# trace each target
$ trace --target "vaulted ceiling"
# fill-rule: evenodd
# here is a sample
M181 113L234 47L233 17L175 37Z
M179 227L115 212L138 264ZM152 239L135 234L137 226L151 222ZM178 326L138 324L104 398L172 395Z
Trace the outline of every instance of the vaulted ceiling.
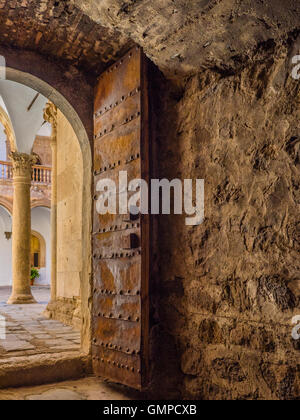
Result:
M0 0L0 43L39 52L54 59L67 62L94 75L98 74L112 62L118 58L136 42L143 47L147 55L168 75L184 75L197 72L205 68L213 68L223 71L233 70L254 57L259 46L277 44L296 39L300 32L300 0L68 0Z
M93 21L78 8L73 5L70 0L59 1L53 0L0 0L0 44L7 46L12 46L19 49L25 49L38 52L53 59L65 62L93 74L99 74L109 63L113 62L133 45L132 41L113 30L101 26Z
M32 148L36 135L40 129L44 120L43 114L43 110L46 104L47 99L29 87L7 80L0 80L0 94L3 100L12 124L15 136L17 151L23 153L31 153Z

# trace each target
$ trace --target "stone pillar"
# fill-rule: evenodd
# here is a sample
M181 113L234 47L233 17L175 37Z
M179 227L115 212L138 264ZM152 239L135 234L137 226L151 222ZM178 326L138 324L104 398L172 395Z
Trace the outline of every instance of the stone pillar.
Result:
M8 301L8 304L27 304L36 303L31 293L30 280L30 274L31 268L30 264L31 248L31 211L30 194L32 170L32 165L36 162L34 156L16 152L12 152L10 156L13 163L13 184L14 188L13 203L12 232L12 266L13 280L12 294Z
M54 309L56 301L57 295L57 109L54 104L48 103L44 111L44 119L49 122L52 126L51 143L52 154L52 158L51 197L51 300L46 311L50 312Z

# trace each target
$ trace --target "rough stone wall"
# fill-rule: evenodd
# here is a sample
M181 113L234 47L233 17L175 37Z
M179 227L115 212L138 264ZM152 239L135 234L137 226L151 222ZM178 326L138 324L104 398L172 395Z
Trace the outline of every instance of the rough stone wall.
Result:
M81 152L77 138L70 124L61 112L58 110L57 127L57 154L58 158L57 189L57 273L57 303L54 316L53 317L78 328L81 326L81 289L82 267L82 184L83 176L82 157Z
M296 84L288 76L288 50L276 50L274 42L280 43L280 38L299 33L299 0L261 0L112 0L94 1L0 0L1 51L10 66L40 77L61 92L77 111L92 138L92 92L84 76L99 73L105 65L128 47L127 36L143 46L148 56L169 76L176 79L181 75L203 73L190 79L181 93L159 91L159 96L164 99L156 144L156 168L159 177L206 178L206 221L198 228L187 228L179 216L158 218L158 242L154 257L158 272L154 286L158 300L153 302L155 325L152 330L152 339L157 345L153 357L163 376L157 383L160 395L205 398L291 398L299 395L299 346L291 338L291 317L299 311L299 227L297 215L299 202L299 104ZM49 57L52 61L41 60L34 52ZM122 31L123 35L115 35L114 29ZM110 28L97 27L95 21ZM90 20L79 8L89 14Z
M156 256L155 288L158 299L154 304L153 319L155 324L152 329L153 357L157 370L153 385L159 386L160 397L182 397L202 399L287 399L300 398L299 370L299 342L292 339L292 317L300 314L300 274L299 270L300 230L299 216L300 190L300 142L299 121L300 83L290 77L290 60L296 49L287 43L278 47L273 43L267 43L258 52L254 61L237 74L226 76L211 72L205 72L188 80L183 92L166 94L166 85L160 88L161 106L157 108L157 116L161 115L156 136L156 149L160 151L156 171L159 177L205 179L205 221L201 226L187 227L182 216L163 216L158 219L158 246Z
M176 78L180 75L194 74L205 68L216 68L226 71L241 68L244 62L255 54L258 45L270 39L279 40L299 27L300 9L298 0L229 0L85 0L70 0L94 21L112 30L116 29L133 40L142 47L147 55L168 77Z

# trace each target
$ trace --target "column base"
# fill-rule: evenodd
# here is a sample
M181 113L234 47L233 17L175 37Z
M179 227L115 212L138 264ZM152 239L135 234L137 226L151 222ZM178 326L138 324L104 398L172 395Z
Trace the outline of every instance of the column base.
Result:
M46 318L59 321L66 325L69 325L80 331L82 326L81 301L76 299L59 298L55 301L50 301L48 304L46 310L42 313Z
M48 304L44 312L43 313L44 316L49 319L54 319L57 306L57 302L51 300Z
M37 303L33 296L30 294L13 294L9 299L6 304L13 305L32 304L33 304Z

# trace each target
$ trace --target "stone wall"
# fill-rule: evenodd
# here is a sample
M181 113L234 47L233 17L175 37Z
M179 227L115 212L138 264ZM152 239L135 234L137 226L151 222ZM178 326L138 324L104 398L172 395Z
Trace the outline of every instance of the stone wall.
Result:
M158 120L155 143L159 158L155 172L161 178L205 178L205 221L201 226L187 227L182 216L163 216L157 219L157 240L155 251L156 271L153 275L153 288L157 299L152 302L154 325L152 329L153 359L157 370L153 377L153 387L160 390L160 397L182 397L202 399L292 399L300 396L299 369L299 342L292 339L292 317L300 314L300 280L299 273L300 227L299 221L300 183L300 142L299 121L300 83L290 77L290 63L295 51L289 40L278 47L273 42L262 45L253 61L238 73L231 75L205 72L189 79L182 91L170 88L166 82L159 88L161 103L155 107Z
M40 157L41 161L41 165L46 166L51 166L52 164L52 154L51 150L50 137L37 135L34 142L32 152L37 154ZM11 152L11 149L9 141L6 141L6 158L3 160L6 160L10 161L9 156Z
M70 113L73 106L92 140L92 79L133 44L126 36L144 47L148 56L173 80L192 75L178 90L165 84L156 92L162 103L155 107L158 127L154 144L155 171L160 178L205 178L206 188L206 219L203 225L193 228L186 227L182 216L160 217L154 220L158 239L153 246L152 319L153 366L157 369L152 378L160 397L227 398L262 398L285 399L299 397L299 345L291 339L291 317L299 312L299 122L299 85L290 78L288 62L299 49L292 51L290 38L279 48L283 37L299 35L299 0L252 1L198 0L176 0L139 0L68 1L24 0L16 8L17 1L0 0L2 33L0 53L7 59L9 77L20 82L25 72L31 74L30 85ZM76 168L69 163L77 156L75 152L65 157L60 175L61 245L76 255L80 233L69 228L76 225L80 204L75 209L71 189L76 192ZM80 265L61 249L60 273L64 278L59 293L67 313L59 312L62 320L70 322L78 305ZM86 315L85 330L89 330L90 286L90 268L86 261L83 274L89 278L81 292ZM89 200L83 200L83 217L91 214ZM84 185L86 197L90 197L90 181L86 175ZM82 235L90 236L90 221L87 217ZM91 154L87 145L81 140L83 157ZM79 122L72 122L77 132L83 132ZM88 240L83 240L89 260ZM86 159L83 171L90 172ZM86 334L86 349L91 345ZM109 28L99 27L96 22ZM116 28L124 34L115 33Z
M79 329L81 325L81 293L82 263L82 188L83 172L81 152L77 138L71 126L62 113L58 110L57 134L58 171L57 176L57 193L58 197L57 210L57 292L58 304L56 308L56 313L54 317L68 324L72 324Z
M50 141L50 137L42 136L37 135L35 139L33 147L33 152L37 154L41 160L41 165L46 166L51 166L52 164L52 154Z

